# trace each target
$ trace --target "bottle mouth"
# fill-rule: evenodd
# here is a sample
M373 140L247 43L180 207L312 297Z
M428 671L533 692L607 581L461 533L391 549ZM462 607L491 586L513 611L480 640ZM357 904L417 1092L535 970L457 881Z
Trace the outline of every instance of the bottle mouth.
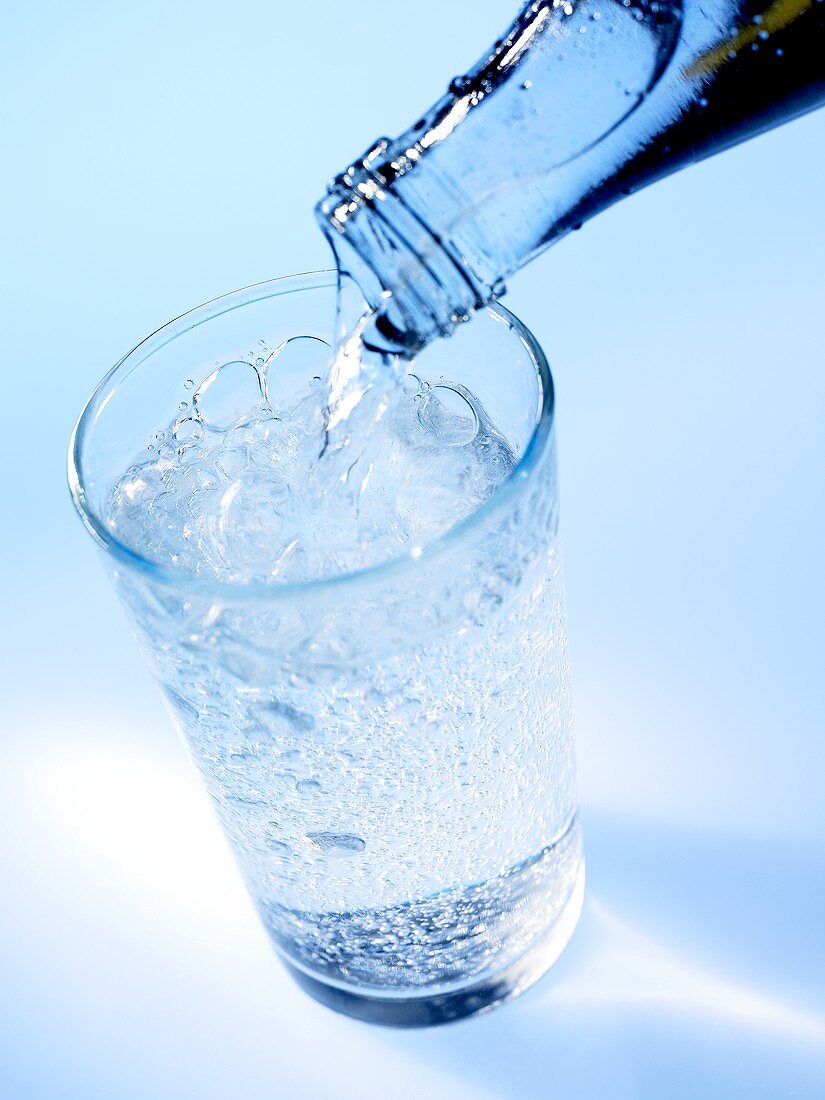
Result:
M330 182L326 195L316 206L315 215L335 254L339 270L346 272L357 282L376 316L365 334L365 343L375 350L410 356L437 338L449 336L459 324L492 299L490 294L476 281L460 257L453 255L444 240L428 225L420 210L414 209L396 187L396 182L416 169L408 154L394 157L389 139L381 139L359 160Z

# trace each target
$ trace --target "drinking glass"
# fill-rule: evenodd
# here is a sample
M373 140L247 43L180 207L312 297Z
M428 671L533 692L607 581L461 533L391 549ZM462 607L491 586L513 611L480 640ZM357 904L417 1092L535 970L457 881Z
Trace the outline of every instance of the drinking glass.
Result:
M269 371L269 397L294 394L324 371L336 297L335 274L323 272L270 281L215 300L169 323L125 356L99 385L78 421L70 446L69 482L80 517L99 547L138 640L209 794L273 944L291 975L318 1000L355 1017L400 1027L439 1023L488 1008L528 987L556 960L572 933L583 902L583 866L577 817L558 509L552 378L540 346L518 319L497 304L421 354L413 369L445 408L465 410L455 445L465 445L473 435L473 408L482 408L517 464L483 505L444 533L370 568L302 583L248 583L219 580L206 569L156 560L146 546L123 540L107 520L108 497L123 472L146 461L147 448L178 448L162 427L192 414L192 393L229 363L221 400L233 404L233 386L248 385L262 348L287 348ZM184 448L204 430L193 416Z

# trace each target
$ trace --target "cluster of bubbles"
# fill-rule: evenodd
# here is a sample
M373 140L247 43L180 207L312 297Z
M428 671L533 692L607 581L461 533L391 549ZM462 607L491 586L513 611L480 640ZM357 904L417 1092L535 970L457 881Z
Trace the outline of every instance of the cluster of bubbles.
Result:
M463 385L406 374L369 420L351 418L358 430L339 432L334 446L328 446L328 392L324 382L330 359L330 346L316 337L295 336L254 358L217 363L198 383L188 378L173 421L155 433L142 460L130 466L111 488L107 520L113 534L147 558L188 572L234 583L294 583L360 570L423 547L478 509L513 469L516 457L479 402Z

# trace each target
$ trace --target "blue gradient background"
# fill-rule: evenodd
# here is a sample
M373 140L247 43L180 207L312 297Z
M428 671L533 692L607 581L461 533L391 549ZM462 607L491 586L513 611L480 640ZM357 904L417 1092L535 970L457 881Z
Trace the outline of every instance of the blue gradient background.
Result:
M823 689L825 336L824 113L807 117L621 203L518 276L507 301L542 340L555 369L581 787L589 860L589 897L579 932L551 976L506 1009L441 1031L403 1034L369 1028L331 1014L296 991L275 960L94 554L67 500L63 459L72 422L95 383L125 350L168 318L215 295L274 275L326 266L329 259L309 213L327 178L380 133L398 133L514 16L517 0L382 5L376 10L331 3L147 3L8 5L3 14L0 206L3 596L0 793L0 1097L4 1100L243 1098L542 1100L546 1098L817 1097L825 1096L825 693Z

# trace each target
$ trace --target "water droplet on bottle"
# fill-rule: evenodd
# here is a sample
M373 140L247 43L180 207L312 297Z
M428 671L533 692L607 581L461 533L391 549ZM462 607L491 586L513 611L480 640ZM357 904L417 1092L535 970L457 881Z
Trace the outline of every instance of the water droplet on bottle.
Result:
M166 435L165 431L160 430L155 433L155 439L160 442L162 442L166 439Z
M758 26L762 24L763 20L763 15L757 14L753 16L752 22Z
M226 431L242 423L251 416L262 397L260 377L254 366L247 362L239 360L224 364L214 371L202 382L193 399L195 409L206 426L216 431Z
M455 96L462 96L469 89L471 82L467 76L457 76L451 80L448 86L448 91Z
M187 379L184 383L184 388L188 390L194 389L195 384L192 379Z
M763 29L758 32L758 36L760 40L765 41L771 36L768 31Z
M184 401L183 401L179 403L179 411L183 412L187 410L189 406L188 407L188 402Z
M777 57L781 57L784 56L784 51L781 47L776 49L775 53Z
M528 79L522 82L521 87L524 90L528 90L532 88L533 84L532 80Z
M708 105L708 99L702 96L698 101L699 107L706 108Z

